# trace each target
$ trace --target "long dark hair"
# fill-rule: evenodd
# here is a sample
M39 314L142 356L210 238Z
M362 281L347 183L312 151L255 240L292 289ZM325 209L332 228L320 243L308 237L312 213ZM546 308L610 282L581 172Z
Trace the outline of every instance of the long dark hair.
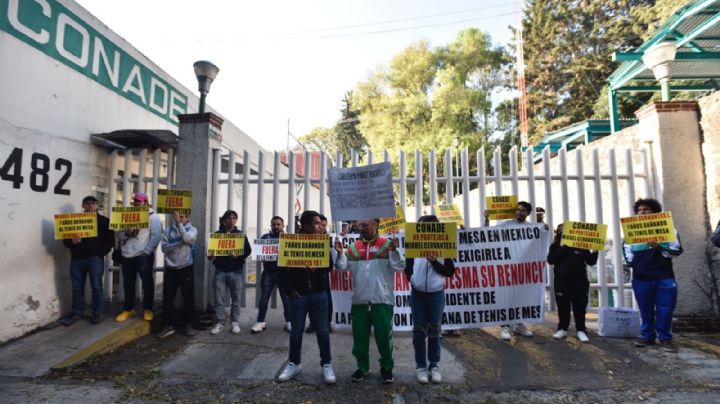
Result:
M225 221L231 216L235 216L235 218L238 218L238 215L236 211L232 210L227 210L219 219L219 231L221 232L225 232L226 230L225 225Z

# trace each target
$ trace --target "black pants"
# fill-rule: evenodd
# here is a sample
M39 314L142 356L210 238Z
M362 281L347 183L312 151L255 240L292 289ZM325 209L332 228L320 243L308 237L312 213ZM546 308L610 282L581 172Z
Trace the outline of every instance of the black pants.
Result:
M183 298L183 310L184 314L183 319L185 324L192 324L194 315L194 276L193 265L182 268L165 268L163 286L163 318L165 326L180 325L180 323L175 316L174 303L175 298L178 287L180 288Z
M576 331L586 331L585 322L585 317L589 296L589 281L585 278L574 279L560 276L556 276L554 281L555 295L558 308L558 313L559 319L558 330L568 330L570 322L570 312L572 307Z

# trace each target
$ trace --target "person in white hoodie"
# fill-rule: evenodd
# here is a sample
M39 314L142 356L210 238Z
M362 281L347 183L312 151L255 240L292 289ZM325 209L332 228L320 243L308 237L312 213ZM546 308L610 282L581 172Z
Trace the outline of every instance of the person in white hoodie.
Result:
M427 384L429 380L428 373L433 383L439 383L443 380L439 370L441 329L442 319L445 303L445 294L444 290L446 278L454 276L455 270L453 261L450 257L444 258L429 256L425 258L406 259L405 274L411 285L411 297L410 302L413 321L413 344L415 355L417 381L422 384ZM427 215L419 218L417 222L440 222L435 215Z
M189 222L189 215L180 214L173 211L173 221L164 232L161 248L164 255L163 298L163 319L164 327L158 335L159 338L164 338L175 333L175 326L180 326L175 317L174 302L177 290L180 287L183 298L184 319L184 333L189 336L195 335L192 325L194 317L194 279L193 252L194 244L197 238L197 229Z
M114 318L118 322L123 322L135 314L134 310L136 295L135 288L137 276L141 278L143 290L143 306L144 312L143 317L145 321L151 321L153 317L154 291L153 266L154 252L161 240L163 232L162 225L157 214L150 207L149 228L139 229L130 228L117 232L119 240L122 244L121 250L123 259L122 264L123 286L125 299L123 311ZM134 194L132 201L132 206L144 206L149 205L149 197L144 193L139 192Z

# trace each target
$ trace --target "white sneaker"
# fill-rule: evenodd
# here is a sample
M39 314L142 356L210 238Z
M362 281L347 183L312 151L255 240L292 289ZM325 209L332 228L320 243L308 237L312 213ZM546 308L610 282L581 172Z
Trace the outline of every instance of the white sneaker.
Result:
M577 333L577 337L580 342L584 343L588 343L589 341L589 339L587 335L584 331L578 331Z
M428 377L428 373L427 369L421 368L417 369L416 368L416 373L417 381L421 384L428 384L429 379Z
M231 332L234 334L239 334L240 332L240 326L238 322L232 322L231 325Z
M511 340L511 335L510 330L508 326L502 326L500 332L500 338L507 341Z
M520 323L521 324L516 324L513 328L513 332L514 332L519 335L526 337L531 337L535 334L534 333L528 329L526 327L524 324Z
M256 323L251 329L252 334L259 333L265 330L266 326L266 323L264 322L256 322Z
M431 379L433 383L440 383L442 380L442 375L440 372L438 367L433 367L430 371Z
M290 332L292 331L292 326L291 322L287 322L284 327L285 331Z
M557 331L553 334L553 338L557 340L565 339L567 336L567 332L564 330L561 329Z
M212 328L210 332L211 335L216 335L220 333L225 327L223 323L217 322Z
M278 377L278 382L285 382L293 378L301 373L302 369L301 365L296 365L292 362L288 362L284 369Z
M323 379L326 384L334 384L336 381L336 377L332 367L332 364L325 364L327 365L323 365Z

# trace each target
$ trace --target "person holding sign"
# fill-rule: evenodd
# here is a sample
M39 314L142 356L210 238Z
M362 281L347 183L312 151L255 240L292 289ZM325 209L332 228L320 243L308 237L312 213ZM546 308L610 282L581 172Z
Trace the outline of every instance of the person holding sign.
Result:
M677 301L677 285L673 270L672 259L680 255L683 251L677 232L674 228L675 241L663 242L650 241L646 243L630 244L624 244L625 260L633 270L632 286L639 308L641 316L641 338L635 342L635 346L642 347L655 344L656 336L661 346L665 351L673 352L677 350L672 342L672 317ZM662 212L662 206L656 199L637 199L634 205L635 215L648 215Z
M433 383L440 383L443 379L438 367L440 356L440 337L443 313L445 305L445 294L444 289L446 278L454 276L455 270L453 259L428 256L424 258L406 259L405 268L405 274L411 285L411 308L413 320L413 343L415 354L417 380L421 384L428 384L428 372ZM419 218L418 223L431 222L440 222L435 215L428 215Z
M327 291L328 299L328 328L330 333L332 333L334 329L333 323L332 322L333 308L332 293L329 287ZM322 230L323 233L327 233L328 224L328 220L326 216L322 214L320 214ZM307 333L311 333L315 332L315 327L311 319L305 331ZM329 272L328 274L328 284L329 282Z
M114 318L118 322L122 322L134 315L135 297L135 287L138 274L142 282L143 294L143 306L144 312L143 317L145 321L151 321L153 317L154 291L153 266L154 252L162 238L163 231L161 222L157 214L150 207L149 212L149 228L140 229L128 228L118 232L118 237L122 245L121 249L123 258L122 262L123 286L125 299L123 311ZM135 206L149 206L149 200L145 193L139 192L134 194L131 204Z
M335 384L336 378L332 365L330 341L327 319L328 305L328 291L330 287L328 280L328 274L332 267L332 260L327 267L319 268L312 267L298 268L280 267L280 282L290 301L290 307L292 327L290 334L288 362L278 377L278 382L285 382L300 374L302 370L301 361L302 340L305 327L305 321L308 314L316 329L316 337L319 349L324 382L328 384ZM325 234L321 219L321 215L315 211L304 211L300 217L300 234Z
M338 254L336 269L343 271L351 270L353 287L351 312L352 320L353 346L352 352L356 359L358 368L351 377L354 382L362 381L369 372L369 347L370 329L374 328L375 341L381 357L380 361L382 382L388 384L394 381L392 371L395 364L392 357L393 347L392 336L394 305L394 272L403 272L406 266L397 250L398 242L396 238L389 240L378 235L379 219L358 221L361 238L354 242L345 251L339 239L335 239L335 249Z
M563 223L557 226L554 240L550 247L547 259L548 263L554 266L554 289L558 308L559 324L553 338L560 340L567 337L567 331L569 327L571 306L575 322L575 326L578 340L584 343L589 342L585 325L585 317L589 296L589 281L587 275L587 265L596 265L599 252L562 245Z
M235 334L240 334L240 305L239 294L245 261L251 253L251 247L246 237L243 237L244 245L241 255L232 254L225 256L215 256L212 252L208 254L208 259L213 262L215 269L214 280L213 280L215 296L215 312L217 320L210 332L213 336L218 334L225 328L226 306L231 306L230 314L231 332ZM227 210L220 219L222 224L216 234L229 233L243 233L236 227L238 216L234 210Z
M60 321L67 327L83 317L85 295L84 290L86 277L89 275L92 294L92 311L91 324L101 323L103 310L103 279L104 265L103 258L112 248L114 244L114 231L110 230L109 219L97 213L98 201L94 196L85 196L82 201L83 212L89 213L93 212L97 214L98 237L83 238L75 237L63 240L63 245L70 250L71 257L69 270L72 284L72 312Z

